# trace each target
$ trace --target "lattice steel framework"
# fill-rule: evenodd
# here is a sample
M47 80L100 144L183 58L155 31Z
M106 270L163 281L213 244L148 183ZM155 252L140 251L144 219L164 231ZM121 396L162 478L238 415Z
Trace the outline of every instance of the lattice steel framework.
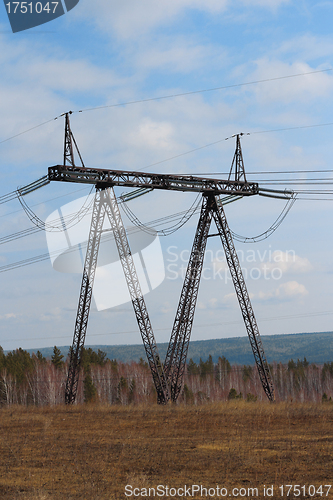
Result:
M148 361L152 374L154 383L157 393L157 399L160 404L166 404L170 399L167 381L159 355L151 324L146 306L139 282L124 225L121 216L119 208L113 188L108 189L108 202L106 205L106 211L115 239L120 259L129 291L137 321L145 349Z
M72 112L67 112L69 113L65 113L65 127L64 150L64 160L63 164L68 165L75 168L74 149L73 144L78 154L83 168L85 168L85 166L79 150L70 126L69 114L72 114Z
M263 388L269 400L274 401L274 389L270 370L265 355L258 327L242 271L222 204L213 194L203 195L203 202L200 216L188 265L171 336L168 348L164 367L170 387L172 401L176 401L182 389L188 349L193 322L203 263L207 240L212 218L214 218L222 243L248 335Z
M49 181L72 182L86 184L91 184L105 188L115 186L169 190L188 192L211 192L215 194L219 194L249 196L259 194L258 184L259 183L198 177L190 175L164 174L160 174L141 172L92 168L88 167L86 168L68 165L56 165L48 168Z
M92 217L83 273L75 325L74 332L73 343L70 352L70 359L65 391L65 403L68 404L74 403L76 397L81 359L87 328L90 308L99 247L102 231L105 215L105 191L97 189L95 197L93 207Z
M263 388L269 400L274 401L275 399L273 383L268 363L266 359L258 327L242 271L229 227L222 204L217 205L216 198L213 210L213 215L222 243L240 307L248 335Z
M73 342L70 353L70 360L65 393L65 404L73 404L76 398L82 352L84 345L92 297L93 285L97 263L98 253L105 215L108 217L114 236L133 306L157 393L157 399L160 404L166 404L170 399L168 386L159 355L153 331L130 249L125 229L113 189L111 188L106 190L97 189L95 197L90 231L89 235L78 308L74 332Z
M171 389L171 400L176 401L182 388L183 378L186 364L186 360L196 305L207 239L212 218L212 211L214 200L214 195L204 196L199 220L189 260L182 290L166 356L164 367L165 371Z
M261 193L257 183L249 183L246 178L240 140L240 134L236 136L236 148L228 180L212 179L191 176L155 174L104 169L85 168L79 151L70 127L69 113L65 113L65 126L64 164L48 168L48 180L95 184L96 192L79 300L65 394L65 403L74 403L76 395L82 351L85 339L92 296L92 291L97 262L98 252L105 215L107 215L112 228L134 310L152 374L159 403L164 404L171 400L176 401L181 391L186 364L186 360L194 316L207 240L212 218L214 218L218 231L220 236L248 335L263 388L269 400L274 401L274 389L272 379L249 296L231 234L223 208L223 201L217 197L221 194L227 194L227 198L249 196ZM113 185L144 188L199 192L203 192L203 203L169 344L164 365L162 366L152 328L117 202L113 189ZM75 167L73 143L81 160L82 167ZM286 197L286 193L274 191L274 196L278 193Z
M241 146L240 137L244 134L242 133L236 135L236 148L233 159L228 179L230 181L232 177L233 171L234 173L234 178L235 182L244 181L242 182L247 182L245 171L243 158Z

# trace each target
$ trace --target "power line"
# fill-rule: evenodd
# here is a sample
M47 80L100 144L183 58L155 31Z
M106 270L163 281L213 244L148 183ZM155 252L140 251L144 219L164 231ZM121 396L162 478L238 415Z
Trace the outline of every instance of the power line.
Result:
M143 231L149 234L156 233L163 236L168 236L172 234L177 231L187 223L193 215L199 211L201 205L200 194L198 194L195 200L189 209L181 217L179 222L172 225L165 229L159 230L151 229L148 225L141 222L140 220L127 205L126 202L123 202L122 207L125 213L134 226Z
M246 176L252 175L275 174L288 174L311 173L333 173L333 169L317 169L315 170L291 170L269 171L246 171ZM195 175L229 175L230 172L195 172ZM181 173L178 175L190 175L187 173Z
M248 86L260 83L265 83L304 76L332 71L333 68L325 68L327 69L318 70L296 74L258 80L223 86L180 93L166 95L144 99L137 100L94 107L73 111L69 111L70 114L109 108L119 107L148 102L174 98L184 96L223 90L245 86ZM61 115L24 130L14 135L0 141L0 144L2 144L56 120L64 115L66 113L62 113ZM293 127L289 128L254 132L252 133L262 133L286 130L293 130L299 128L308 128L332 125L333 123L326 124L312 125L300 127Z
M32 227L15 233L10 234L0 238L0 245L17 240L35 233L40 231L42 230L36 227Z
M189 150L183 153L178 154L163 160L158 161L141 168L137 169L137 171L147 170L146 169L172 160L215 145L230 139L233 136L218 140L196 148ZM305 126L299 126L286 128L274 129L270 129L263 131L258 131L242 134L245 135L262 134L267 133L284 131L301 129L310 128L329 126L333 125L333 122L322 124L316 124ZM217 172L215 173L196 173L196 175L229 175L229 172ZM298 171L299 173L304 172L333 172L333 170L311 170L307 171ZM276 173L292 173L292 171L282 171ZM260 174L267 173L264 171L262 172L255 172L255 174ZM248 172L248 174L252 174L254 172ZM192 175L190 174L182 174L185 175Z
M33 130L49 123L58 119L61 115L56 117L41 123L37 125L18 133L1 141L0 140L0 144L2 144L13 139L18 137Z
M181 93L172 94L150 98L137 100L114 104L82 109L83 110L73 111L73 113L81 113L83 112L109 108L118 107L136 104L154 101L172 98L185 96L216 91L223 90L262 83L292 78L331 71L333 70L333 68L328 68L321 70L317 70L309 72L283 76L259 80L242 83L228 85L211 88L185 92Z
M69 214L61 219L57 218L56 220L46 223L37 216L27 204L24 199L23 196L19 196L19 201L27 216L34 225L41 229L45 231L54 231L54 230L63 232L63 224L65 224L67 229L74 226L78 224L83 217L89 213L93 203L93 198L88 202L91 193L94 187L91 187L90 193L87 195L85 200L80 209L75 213ZM88 204L86 207L86 202ZM58 223L59 225L54 225Z
M292 185L332 185L333 183L333 179L329 181L315 182L307 182L307 180L299 181L291 181L293 180L288 181L284 180L282 181L278 180L274 181L261 181L260 184L263 185L271 185L275 186L280 185L287 185L285 184Z
M35 207L40 205L44 205L46 203L59 199L63 197L69 196L73 194L77 193L81 191L85 191L87 188L88 187L84 187L70 192L66 194L61 195L53 198L50 198L41 202L31 205L31 207ZM20 209L15 211L0 215L0 218L4 217L18 213L22 211L24 211L22 207ZM16 195L15 200L17 197Z
M227 138L223 139L221 139L193 149L188 151L160 161L150 164L149 165L142 168L138 169L139 172L146 169L172 160L192 153L212 146L227 140ZM184 174L187 175L191 175L189 174Z
M33 264L42 262L47 260L54 255L59 255L60 250L55 251L57 252L51 253L46 253L36 256L5 265L0 267L0 273L1 273L27 266ZM162 225L170 221L181 219L188 213L188 209L187 211L180 212L148 222L146 225L157 226ZM29 233L22 235L20 231L19 233L14 233L5 237L10 241L29 235ZM128 230L127 233L134 233L140 231L140 229L133 227ZM63 251L76 251L75 247L71 248L73 249L65 248L64 247ZM109 236L105 237L104 241L107 241L113 238L112 234ZM82 244L83 251L87 246L87 242ZM196 212L200 211L196 208Z
M296 196L292 196L287 202L285 206L282 211L272 225L264 232L260 234L253 237L245 237L231 231L233 238L240 242L247 243L256 243L265 239L266 239L274 233L282 223L285 219L294 204L296 200Z
M141 230L150 233L159 234L166 236L171 234L186 224L192 216L200 211L198 199L198 195L190 208L184 211L171 214L147 223L143 223L138 219L125 202L125 198L120 197L120 203L127 216L134 226ZM34 219L38 217L28 208L27 214L29 218L37 227L25 229L5 236L0 239L0 245L20 239L45 229L41 224L35 224ZM294 202L297 197L293 197L287 204L278 218L270 228L259 236L253 237L243 237L234 233L233 236L239 241L244 242L253 241L260 237L271 235L279 226L283 221L291 207L290 201ZM38 256L28 259L0 267L0 272L4 272L13 269L45 260L47 260L44 253L38 260ZM68 229L68 224L77 221L75 224L81 220L79 217L80 212L69 214L63 219L66 223L66 229ZM153 227L160 226L169 222L173 224L165 229L158 230ZM54 224L59 224L61 219L54 219L49 226L54 229ZM84 211L84 215L88 215L91 211L90 206ZM131 228L129 232L133 232L134 228ZM63 224L60 229L63 230Z
M301 129L305 129L318 127L322 127L329 126L333 125L333 122L328 122L328 123L300 126L281 128L277 129L273 129L258 131L252 132L247 135L261 134L274 132L287 131Z
M38 227L34 226L36 227L31 227L5 236L0 238L0 245L9 242L22 238L43 230L42 227ZM44 204L57 199L77 193L81 191L86 191L87 187L84 187L66 194L55 197L30 206L33 207L40 205L44 205ZM24 209L23 206L20 210L12 212L8 214L4 214L0 217L3 217L17 213ZM73 217L74 214L68 214L67 218L69 217ZM53 223L60 222L60 219L56 219ZM80 215L77 212L76 216ZM1 200L0 203L1 205Z
M313 198L312 196L311 201L333 201L333 198ZM306 198L298 197L297 200L308 201L310 200L310 198Z
M316 312L306 313L287 315L283 316L268 317L258 318L258 322L274 321L279 320L293 319L297 319L305 317L317 317L322 316L333 315L333 311L320 311ZM220 322L208 324L204 324L194 325L194 328L207 328L219 326L226 326L238 324L243 324L243 320L234 320L236 321ZM113 335L123 335L127 334L138 333L138 330L130 330L128 331L112 332L92 334L87 335L87 340L90 337L95 337ZM28 340L48 340L65 339L70 336L66 335L65 336L39 337L31 338L30 336ZM22 341L26 341L27 338L16 339L10 338L12 339L2 339L1 342L5 342L15 340L15 342ZM154 328L154 331L169 331L171 328ZM223 339L210 339L213 340L225 340Z
M157 226L161 226L169 222L176 222L172 226L167 229L167 233L178 228L179 224L183 225L188 219L189 210L191 216L200 211L198 207L193 205L193 210L189 209L184 211L175 213L143 224L139 221L135 221L130 217L131 222L136 226L128 230L128 233L136 232L145 229L146 231ZM269 229L257 236L253 237L246 237L233 233L233 237L238 241L245 243L256 241L258 239L265 239L275 231L283 221L292 206L289 201L279 216ZM23 267L48 260L51 254L45 253L40 255L5 265L0 267L0 273ZM28 228L28 229L8 235L0 239L0 245L32 234L43 229L39 228ZM322 194L317 191L296 191L292 200L294 204L296 198L296 194L300 193L309 195ZM314 199L317 201L321 200L326 201L333 201L333 198L325 198L323 199ZM297 197L297 199L311 201L313 198L307 198ZM326 191L326 195L333 194L333 191ZM75 251L75 247L71 250L65 247L63 250ZM73 214L69 214L70 220L73 220ZM104 240L112 239L112 234ZM164 231L153 229L156 233ZM83 249L87 245L83 243ZM178 220L182 221L177 224ZM59 251L54 254L58 255Z
M16 240L34 233L44 230L40 227L31 227L33 228L28 228L5 236L0 239L0 245L9 242ZM178 212L152 221L145 224L150 225L154 224L156 226L169 222L176 221L184 218L184 216L188 214L189 210ZM72 219L74 215L72 212L72 214L68 214L68 218ZM55 219L52 223L58 223L61 219ZM123 204L121 197L119 198L119 204ZM195 214L200 210L196 208L194 212ZM91 213L90 208L87 212L87 215ZM131 228L129 232L133 232L134 228ZM43 204L44 202L40 203Z

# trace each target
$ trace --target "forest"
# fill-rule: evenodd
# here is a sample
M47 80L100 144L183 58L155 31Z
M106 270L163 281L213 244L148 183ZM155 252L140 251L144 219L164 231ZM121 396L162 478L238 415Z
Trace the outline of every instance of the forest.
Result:
M18 405L53 406L63 403L68 363L60 349L54 346L52 357L46 358L39 352L31 354L21 348L5 353L0 347L0 406ZM96 353L92 348L84 348L81 366L81 372L78 389L77 404L98 402L113 405L126 405L156 402L156 394L147 362L141 358L139 362L124 363L108 359L106 353L99 349ZM219 357L217 362L213 363L213 359L210 355L207 360L196 363L191 359L187 363L183 394L178 401L186 405L199 405L209 402L226 401L232 399L243 399L248 402L266 400L255 365L231 365L225 357ZM305 359L295 361L291 359L287 364L277 363L270 365L277 401L314 402L331 402L333 394L333 362L321 364L310 363Z

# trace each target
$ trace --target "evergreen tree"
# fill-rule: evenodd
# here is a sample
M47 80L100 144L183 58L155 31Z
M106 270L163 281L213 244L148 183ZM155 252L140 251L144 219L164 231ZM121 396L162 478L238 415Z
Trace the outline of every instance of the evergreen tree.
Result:
M195 375L200 373L200 370L198 366L193 360L194 359L190 358L188 363L187 366L187 371L189 375Z
M214 365L211 354L210 356L209 354L208 360L204 362L200 357L199 367L200 365L200 374L203 378L207 375L212 375L214 372Z
M2 347L0 345L0 372L1 372L5 365L5 355Z
M89 370L91 364L94 365L105 366L107 360L106 359L107 354L103 351L99 349L97 353L91 348L83 348L82 350L81 361L81 365L85 371Z
M8 373L12 375L16 380L20 386L26 379L26 373L32 372L34 368L34 364L33 359L28 352L20 348L7 353L5 357L5 363L4 363Z
M111 366L111 370L116 373L118 372L118 363L116 359L111 359L113 360L109 360L109 362ZM148 365L147 363L147 367L148 369Z
M141 356L139 360L139 365L143 367L148 369L149 367L148 368L148 364Z
M37 350L36 357L40 363L44 364L45 362L46 364L46 359L39 350Z
M249 365L249 366L244 365L242 369L242 377L244 382L248 382L246 381L251 378L252 374L252 366Z
M63 360L64 356L61 354L61 350L55 346L54 346L53 350L53 354L51 358L51 360L54 366L58 369L59 369L64 365L64 361Z
M0 405L4 404L6 403L5 390L2 378L1 379L1 374L5 366L5 356L3 350L3 349L0 345Z
M229 361L224 356L218 358L218 364L221 370L226 372L228 375L231 371L231 366Z
M93 402L96 400L97 396L97 390L94 384L93 383L90 372L88 371L85 376L83 384L84 388L84 402L87 403Z

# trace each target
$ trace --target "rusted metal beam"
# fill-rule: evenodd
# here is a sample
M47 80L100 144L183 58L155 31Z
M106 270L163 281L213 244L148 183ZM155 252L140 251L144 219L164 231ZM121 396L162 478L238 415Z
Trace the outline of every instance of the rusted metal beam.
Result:
M184 192L210 192L216 195L223 194L236 194L244 196L251 196L259 193L258 183L250 182L215 179L201 177L191 176L148 173L105 169L87 168L65 165L56 165L48 168L48 176L50 181L72 182L76 183L93 184L102 189L115 186L168 190L172 190Z

